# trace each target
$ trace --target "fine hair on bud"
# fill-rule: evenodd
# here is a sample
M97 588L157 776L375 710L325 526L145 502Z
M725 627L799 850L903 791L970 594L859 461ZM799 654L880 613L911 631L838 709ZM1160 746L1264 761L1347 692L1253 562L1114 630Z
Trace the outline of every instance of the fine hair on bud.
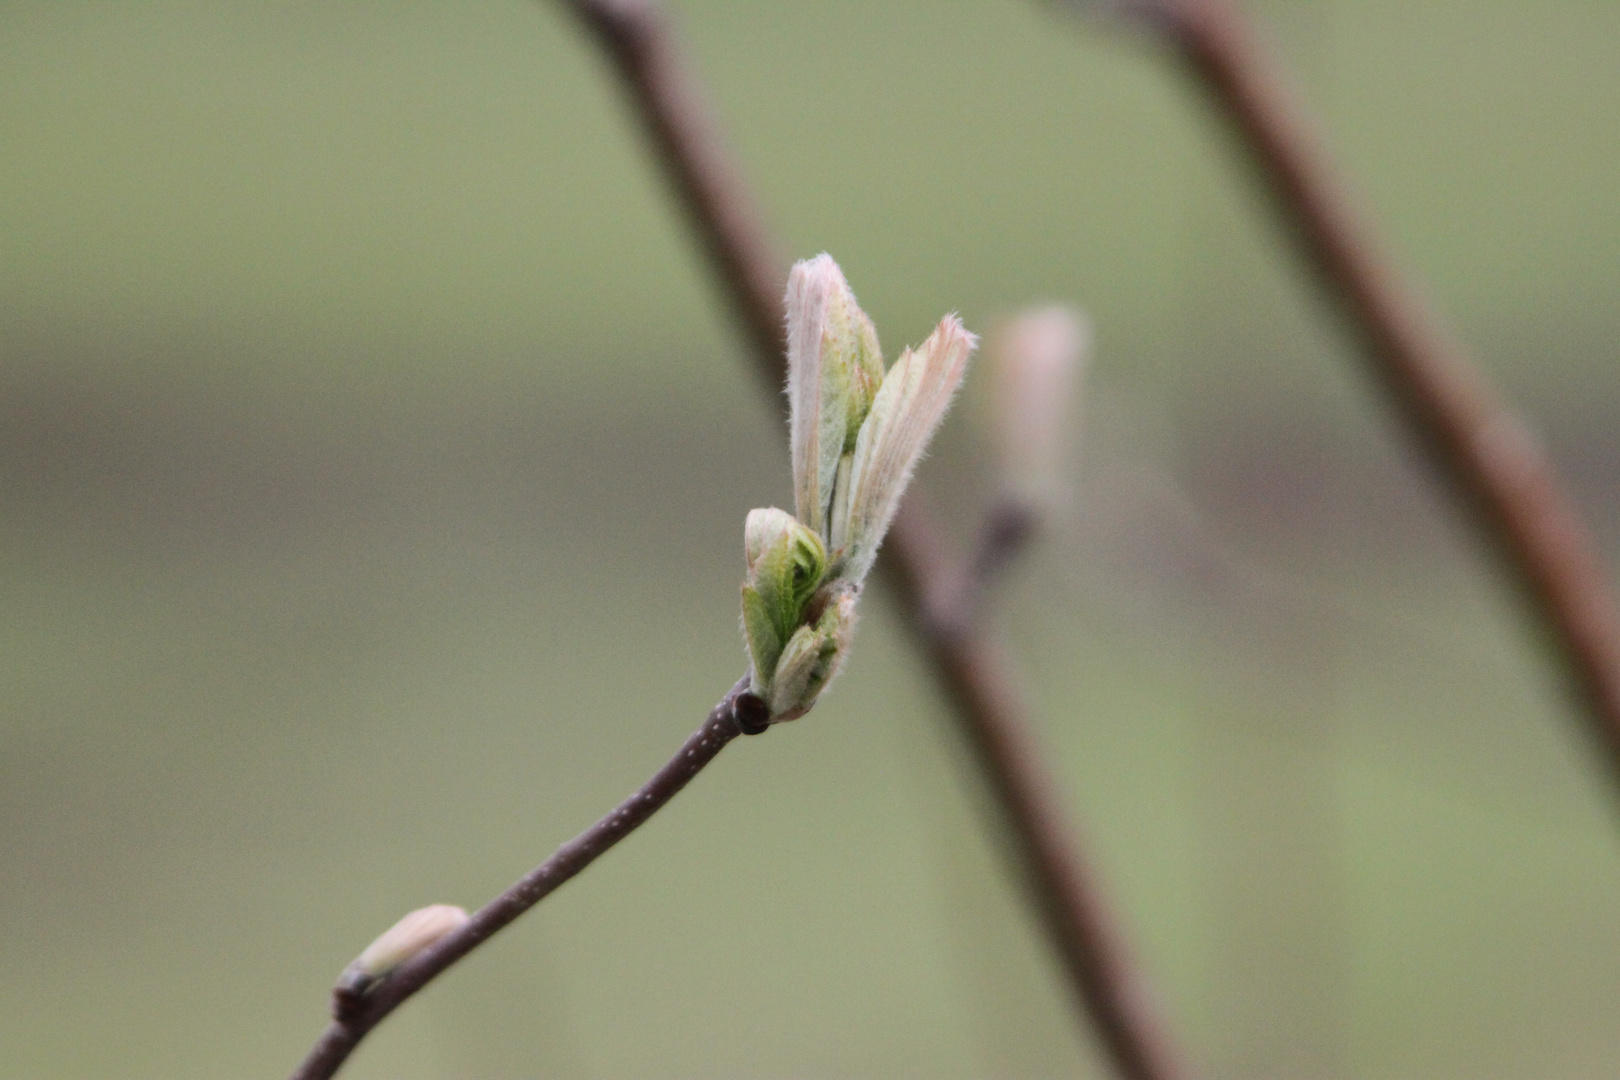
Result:
M844 576L859 584L867 574L916 466L965 376L967 361L978 341L954 315L947 315L919 348L906 350L886 374L858 438L852 460L846 506L834 511L834 519L844 524L842 534L831 537L836 559L841 555L845 563Z

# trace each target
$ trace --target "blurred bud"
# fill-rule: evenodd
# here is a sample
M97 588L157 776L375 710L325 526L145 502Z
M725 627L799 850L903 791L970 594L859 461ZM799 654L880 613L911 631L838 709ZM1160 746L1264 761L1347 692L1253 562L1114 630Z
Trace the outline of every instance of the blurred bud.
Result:
M857 302L835 260L824 254L792 267L787 291L788 391L790 402L796 515L809 528L825 534L827 512L840 459L853 450L857 435L885 373L875 328Z
M375 940L345 970L338 982L338 993L351 995L360 994L415 955L464 925L469 919L468 913L460 907L449 905L433 905L410 912Z
M994 429L1007 495L1035 511L1049 509L1067 486L1063 472L1065 451L1073 434L1069 431L1071 407L1091 351L1092 332L1089 321L1076 310L1062 305L1024 310L993 334L987 350L994 390Z
M745 555L748 573L743 589L743 628L754 670L752 691L768 700L771 679L786 643L803 621L806 605L820 584L826 568L826 552L820 537L783 510L773 508L750 511L745 526Z

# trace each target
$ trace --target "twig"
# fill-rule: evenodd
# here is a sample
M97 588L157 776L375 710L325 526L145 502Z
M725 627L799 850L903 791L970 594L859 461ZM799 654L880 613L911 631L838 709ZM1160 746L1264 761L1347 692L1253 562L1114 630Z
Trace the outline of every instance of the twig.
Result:
M1055 789L1042 766L1024 706L1004 659L978 634L973 614L978 592L941 595L937 582L957 581L914 497L902 504L878 567L894 590L905 622L918 638L952 706L985 785L1004 817L1011 857L1070 985L1118 1074L1131 1080L1175 1080L1192 1075L1157 1014L1150 988L1137 969L1063 815Z
M995 580L1025 550L1037 531L1042 514L1025 500L1014 497L1003 497L994 502L985 515L975 542L962 572L954 595L949 602L948 619L966 630L979 622L987 595Z
M1090 883L1024 720L1025 709L1001 661L951 610L932 601L932 591L957 580L928 526L908 500L893 524L881 563L908 625L918 635L1012 837L1012 848L1044 929L1084 1012L1098 1032L1119 1074L1129 1080L1174 1080L1187 1074L1148 1005L1143 981L1129 969L1112 922ZM766 233L681 63L661 11L648 0L564 0L596 36L625 84L626 91L744 328L760 375L774 399L784 382L782 289L786 269L765 241Z
M1596 544L1541 447L1407 277L1384 255L1346 194L1275 61L1263 49L1247 20L1230 0L1164 0L1157 23L1174 41L1193 76L1230 122L1271 197L1271 203L1330 297L1336 302L1417 436L1473 510L1480 529L1498 548L1549 635L1576 699L1583 707L1613 770L1620 775L1620 619Z
M643 787L472 916L464 925L408 960L357 1001L341 994L334 996L334 1020L292 1076L292 1080L329 1080L367 1033L407 999L487 939L522 915L653 816L736 737L746 731L764 730L757 722L764 704L747 692L749 681L747 675L733 686L678 752Z
M709 262L719 278L723 299L743 328L773 395L779 395L785 378L784 312L781 299L786 278L786 263L772 247L748 189L724 147L696 85L684 65L660 7L646 0L563 0L567 7L590 29L603 51L612 59L670 183L675 190Z

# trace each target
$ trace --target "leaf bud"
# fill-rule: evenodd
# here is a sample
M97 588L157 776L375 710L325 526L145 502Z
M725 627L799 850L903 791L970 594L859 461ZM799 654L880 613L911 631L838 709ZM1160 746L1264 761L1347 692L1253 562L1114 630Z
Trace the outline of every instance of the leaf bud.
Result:
M377 938L346 968L339 980L337 989L340 995L356 996L363 993L406 961L465 924L470 916L461 906L433 905L412 911Z
M743 628L754 670L753 691L765 697L782 650L803 621L805 606L821 583L826 567L826 551L820 537L783 510L770 508L751 510L745 524L745 557L748 573L743 589Z
M885 374L878 336L868 316L861 310L837 263L824 253L792 267L785 302L787 313L788 373L796 515L808 528L825 534L828 509L840 458L853 451L857 436Z

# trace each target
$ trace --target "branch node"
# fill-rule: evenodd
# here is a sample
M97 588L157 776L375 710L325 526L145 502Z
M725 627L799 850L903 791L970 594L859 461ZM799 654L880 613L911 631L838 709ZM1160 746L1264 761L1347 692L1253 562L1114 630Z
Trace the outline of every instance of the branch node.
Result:
M737 695L732 702L730 718L742 735L758 735L764 733L770 725L770 708L763 698L751 692L744 692Z
M354 1019L359 1014L366 991L372 987L373 983L355 984L341 979L333 988L331 998L331 1016L334 1021L345 1024Z

